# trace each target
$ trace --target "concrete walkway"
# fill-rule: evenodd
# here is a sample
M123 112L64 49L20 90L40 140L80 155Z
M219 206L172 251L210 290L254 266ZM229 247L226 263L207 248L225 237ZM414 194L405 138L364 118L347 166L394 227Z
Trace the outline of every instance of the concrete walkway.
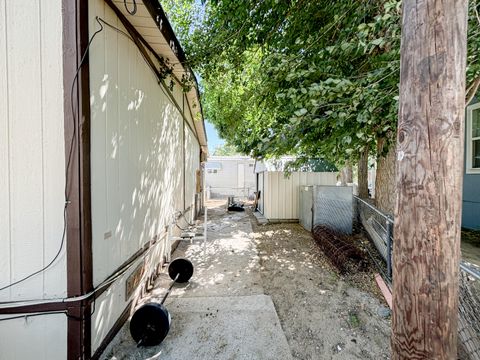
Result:
M149 348L137 348L128 331L128 322L123 328L105 352L104 359L273 359L278 360L291 359L291 353L271 298L264 294L258 269L259 259L256 247L251 237L252 229L248 216L244 213L226 213L224 202L209 202L208 242L206 255L203 250L202 242L194 243L183 242L172 257L187 257L195 264L195 272L189 284L175 288L167 300L166 305L172 317L172 323L170 331L163 343L158 346ZM168 278L163 276L152 293L152 301L160 301L168 283Z

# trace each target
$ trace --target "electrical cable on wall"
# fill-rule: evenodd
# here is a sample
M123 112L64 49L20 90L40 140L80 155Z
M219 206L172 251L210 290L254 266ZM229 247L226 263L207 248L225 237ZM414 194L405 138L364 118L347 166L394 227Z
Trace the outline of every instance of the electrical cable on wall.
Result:
M67 209L70 202L68 194L69 170L72 162L74 146L76 141L77 128L76 127L77 116L74 104L74 97L75 83L77 82L80 71L83 66L88 54L91 45L95 37L104 30L103 24L122 34L130 40L135 43L135 42L131 35L109 23L96 15L95 20L99 24L100 28L93 33L82 56L71 85L70 95L72 119L74 124L72 134L72 138L70 143L65 173L65 186L64 190L65 196L65 201L63 215L63 229L60 246L56 254L48 264L42 268L10 284L0 288L0 292L13 286L23 282L51 267L60 256L65 245L67 226ZM116 280L119 276L118 274L114 274L111 278L108 278L97 287L97 289ZM162 82L160 87L162 91L167 97L172 98L172 96L163 88L167 86ZM147 60L142 52L140 52L145 61L155 75L157 75L155 71ZM135 1L133 1L134 7L131 13L127 7L127 11L133 15L137 10L137 5ZM195 226L186 219L185 214L181 214L181 215L189 226ZM87 295L90 296L96 291L95 290ZM16 301L12 302L6 302L9 303L16 303ZM125 270L129 268L129 265Z
M137 11L137 5L136 0L132 0L133 4L133 9L131 10L129 9L127 4L127 0L124 0L124 5L127 12L131 15L135 15Z
M48 264L42 268L10 284L0 288L0 292L27 280L36 275L46 270L57 260L61 253L65 243L67 227L67 208L70 203L68 196L68 189L69 171L73 155L76 133L76 116L74 104L74 89L80 70L83 65L89 50L91 44L96 35L105 29L97 16L96 20L100 27L91 37L88 43L84 53L77 68L72 84L70 93L71 109L73 122L74 126L73 125L72 139L70 143L67 163L65 173L65 189L64 187L65 201L63 215L63 231L60 246L56 254Z

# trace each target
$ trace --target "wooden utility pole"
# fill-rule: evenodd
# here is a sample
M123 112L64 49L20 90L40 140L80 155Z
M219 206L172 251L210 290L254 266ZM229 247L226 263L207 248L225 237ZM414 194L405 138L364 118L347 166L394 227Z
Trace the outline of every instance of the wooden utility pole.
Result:
M398 192L395 210L393 269L393 304L392 359L457 359L458 288L464 132L467 0L444 1L438 0L404 0L401 54L401 68L399 118L396 154L396 183Z

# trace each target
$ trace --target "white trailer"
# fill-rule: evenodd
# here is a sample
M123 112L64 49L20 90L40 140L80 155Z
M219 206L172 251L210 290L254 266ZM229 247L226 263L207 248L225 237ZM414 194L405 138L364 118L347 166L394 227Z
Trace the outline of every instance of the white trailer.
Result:
M130 313L150 282L154 279L166 257L168 228L175 213L192 222L201 204L201 164L207 157L207 142L198 90L193 74L186 64L186 58L157 0L31 0L14 1L0 0L0 167L0 325L0 359L81 359L98 358Z

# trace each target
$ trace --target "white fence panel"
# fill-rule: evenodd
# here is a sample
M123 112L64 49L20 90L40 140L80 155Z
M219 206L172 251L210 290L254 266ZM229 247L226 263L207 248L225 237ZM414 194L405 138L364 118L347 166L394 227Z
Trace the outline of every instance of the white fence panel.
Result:
M293 172L287 177L285 172L271 171L263 172L265 181L264 198L264 214L267 219L280 221L285 220L299 220L300 186L323 185L335 185L336 181L336 173L332 172Z

